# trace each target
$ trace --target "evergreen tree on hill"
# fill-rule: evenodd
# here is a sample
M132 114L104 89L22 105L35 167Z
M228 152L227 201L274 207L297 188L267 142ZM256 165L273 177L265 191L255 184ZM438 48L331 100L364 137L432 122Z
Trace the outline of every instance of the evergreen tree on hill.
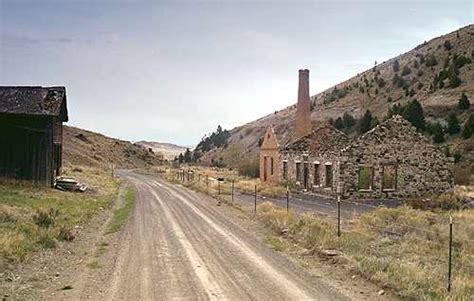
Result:
M412 102L408 103L408 104L405 108L403 113L403 117L419 130L424 130L426 126L425 121L423 109L420 103L415 99Z
M470 102L468 98L467 97L464 92L463 92L458 102L458 108L461 110L468 110L470 106Z
M467 121L464 126L464 128L462 134L463 138L465 139L469 139L474 133L474 114L472 113L471 113L468 120Z
M362 134L368 131L373 127L374 123L374 119L370 111L368 110L367 110L360 120L359 123L359 130L360 134Z
M448 124L447 132L450 134L456 134L460 132L461 131L461 127L460 126L459 121L455 113L450 113L447 120Z

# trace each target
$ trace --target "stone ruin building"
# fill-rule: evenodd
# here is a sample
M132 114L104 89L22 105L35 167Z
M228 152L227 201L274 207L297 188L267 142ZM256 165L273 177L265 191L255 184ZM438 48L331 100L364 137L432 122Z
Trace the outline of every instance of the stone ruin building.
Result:
M313 131L310 123L309 70L300 70L298 99L294 139L281 147L271 125L267 130L260 151L260 178L262 182L290 184L300 191L329 195L339 195L344 198L369 199L399 199L441 193L453 187L453 159L445 156L444 152L433 144L405 119L397 115L387 120L359 137L352 139L342 132L329 125L322 125Z

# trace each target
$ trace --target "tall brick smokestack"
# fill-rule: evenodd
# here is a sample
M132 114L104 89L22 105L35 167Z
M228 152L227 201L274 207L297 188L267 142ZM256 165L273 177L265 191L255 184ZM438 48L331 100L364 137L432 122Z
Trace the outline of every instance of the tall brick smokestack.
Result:
M297 102L296 125L296 140L310 133L312 129L311 124L310 116L311 112L310 104L309 87L309 72L308 68L303 70L299 70L299 79L298 98Z

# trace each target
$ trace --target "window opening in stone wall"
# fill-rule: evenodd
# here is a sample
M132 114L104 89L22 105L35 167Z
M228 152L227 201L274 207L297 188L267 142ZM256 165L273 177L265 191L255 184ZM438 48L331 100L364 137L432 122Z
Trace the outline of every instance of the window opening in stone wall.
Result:
M296 181L300 181L301 179L301 164L302 163L298 162L296 164Z
M272 156L270 159L270 173L273 177L274 171L274 160Z
M305 189L308 189L309 183L309 168L308 163L304 163L303 166L303 184Z
M283 163L283 179L287 180L288 174L288 164L285 160Z
M319 186L320 184L320 165L318 164L314 164L314 185Z
M332 187L333 183L333 170L332 165L326 165L325 175L326 181L326 187Z
M373 171L372 167L368 166L360 166L359 171L359 175L358 186L359 190L372 190L373 180Z
M385 191L393 191L396 189L397 171L397 166L394 164L388 164L382 166L382 190Z
M265 155L264 159L263 168L264 177L262 178L264 178L264 182L268 181L267 180L267 158Z

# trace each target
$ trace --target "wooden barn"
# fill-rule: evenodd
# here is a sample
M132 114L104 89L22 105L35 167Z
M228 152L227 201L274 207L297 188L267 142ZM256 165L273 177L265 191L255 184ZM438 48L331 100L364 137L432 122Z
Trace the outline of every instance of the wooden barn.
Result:
M0 178L24 180L44 185L52 185L56 176L60 175L62 162L63 122L68 122L68 116L66 100L66 89L62 87L26 87L0 86Z

